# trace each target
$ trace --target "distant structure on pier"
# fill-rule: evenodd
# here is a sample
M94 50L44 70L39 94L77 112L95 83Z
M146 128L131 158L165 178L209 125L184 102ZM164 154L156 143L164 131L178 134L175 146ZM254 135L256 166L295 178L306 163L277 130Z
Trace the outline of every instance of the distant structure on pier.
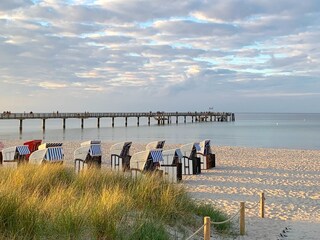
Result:
M93 113L86 112L82 113L61 113L57 111L52 113L18 113L4 112L0 114L0 120L5 119L19 120L20 123L19 128L21 132L23 128L23 120L30 119L38 119L42 120L42 129L45 130L46 126L46 119L62 119L62 126L64 130L66 127L66 119L80 119L81 123L81 128L84 128L84 120L90 118L97 118L97 127L100 128L100 120L103 118L111 118L111 126L114 127L115 118L124 118L124 125L127 126L128 124L128 118L137 118L137 126L141 125L140 124L140 118L148 118L148 125L150 125L151 119L155 119L158 125L172 124L172 118L174 118L177 125L179 122L179 118L183 118L183 122L186 123L188 118L192 122L226 122L235 121L235 114L230 112L214 112L210 111L206 112L164 112L160 111L156 112L127 112Z

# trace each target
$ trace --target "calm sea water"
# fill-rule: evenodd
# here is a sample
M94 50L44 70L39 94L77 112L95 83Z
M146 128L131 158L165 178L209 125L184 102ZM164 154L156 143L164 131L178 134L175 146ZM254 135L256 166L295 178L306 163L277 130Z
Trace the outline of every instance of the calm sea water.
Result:
M147 119L140 119L140 127L136 126L136 118L129 118L128 127L124 127L124 119L116 119L114 128L111 127L110 119L101 119L100 128L96 127L97 123L97 119L89 119L85 120L84 129L80 129L80 120L76 119L71 119L66 121L67 127L64 131L62 128L62 120L46 120L46 130L43 132L41 128L42 120L25 120L23 123L23 132L19 133L19 122L12 120L0 120L0 140L10 140L19 139L23 140L40 139L48 141L87 140L93 139L105 141L123 141L128 140L136 142L146 142L163 139L168 143L187 143L207 139L211 139L213 145L226 146L239 146L252 147L275 148L308 149L320 149L320 114L288 114L236 113L236 121L223 123L219 122L189 123L183 124L183 118L179 119L179 124L175 124L175 118L172 119L172 124L161 126L156 125L156 122L152 122L151 126L147 126Z

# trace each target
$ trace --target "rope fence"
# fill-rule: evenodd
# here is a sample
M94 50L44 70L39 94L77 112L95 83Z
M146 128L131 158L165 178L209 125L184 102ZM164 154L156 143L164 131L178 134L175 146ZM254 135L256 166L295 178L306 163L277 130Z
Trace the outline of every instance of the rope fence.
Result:
M193 238L196 234L200 232L201 229L202 231L202 228L206 225L202 225L199 229L186 239L187 240L189 240Z
M265 199L263 191L261 194L260 192L260 198L258 202L252 206L248 207L245 206L245 202L240 202L240 207L237 212L228 219L224 221L220 222L214 222L210 221L210 217L204 217L204 223L199 229L186 239L186 240L190 240L191 239L202 230L202 227L204 230L204 240L210 240L211 234L211 224L214 225L218 225L223 224L229 222L233 219L240 213L239 220L240 231L240 235L244 235L245 233L245 209L251 210L250 209L256 208L260 203L259 213L260 211L260 217L264 219L264 205Z

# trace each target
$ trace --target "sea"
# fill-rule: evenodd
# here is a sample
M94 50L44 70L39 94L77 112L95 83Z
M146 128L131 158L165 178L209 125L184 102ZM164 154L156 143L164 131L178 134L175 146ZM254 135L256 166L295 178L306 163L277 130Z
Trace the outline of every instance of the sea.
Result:
M265 148L298 149L320 150L320 113L235 113L236 122L192 122L188 118L185 124L183 117L179 118L179 122L177 125L174 116L171 124L162 125L158 125L154 119L148 127L147 118L140 118L140 125L137 126L137 118L129 118L127 127L124 126L124 118L115 118L115 127L111 127L111 119L100 119L100 128L97 128L97 119L85 119L83 129L81 129L81 123L79 119L67 119L66 124L66 129L62 129L62 119L46 119L46 130L42 131L42 120L24 120L22 133L19 130L19 120L0 120L0 141L7 140L25 140L40 139L47 142L58 141L100 140L105 142L130 141L142 143L146 143L157 140L164 140L168 143L172 144L176 143L179 144L190 143L207 139L211 140L211 145L224 146L235 146Z

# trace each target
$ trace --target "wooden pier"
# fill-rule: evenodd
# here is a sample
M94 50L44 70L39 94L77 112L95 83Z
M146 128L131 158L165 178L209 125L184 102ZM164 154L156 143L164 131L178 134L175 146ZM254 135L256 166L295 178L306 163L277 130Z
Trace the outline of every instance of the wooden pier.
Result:
M235 121L235 114L230 112L134 112L94 113L85 112L83 113L62 113L58 112L48 113L17 113L5 112L0 114L0 120L19 120L20 123L19 128L21 132L23 128L23 120L30 119L38 119L42 120L42 129L45 130L46 126L46 119L62 119L62 126L64 130L66 127L66 119L79 119L81 123L81 128L84 128L84 120L90 118L97 118L97 127L100 128L100 120L103 118L111 118L111 126L114 127L115 118L124 118L124 125L127 126L128 124L128 118L137 118L137 127L140 123L140 118L148 118L148 125L150 125L152 118L155 119L158 125L171 124L173 117L177 125L179 122L179 118L183 118L183 122L186 123L188 118L192 122L226 122Z

